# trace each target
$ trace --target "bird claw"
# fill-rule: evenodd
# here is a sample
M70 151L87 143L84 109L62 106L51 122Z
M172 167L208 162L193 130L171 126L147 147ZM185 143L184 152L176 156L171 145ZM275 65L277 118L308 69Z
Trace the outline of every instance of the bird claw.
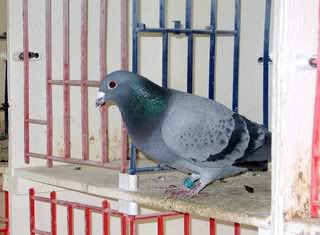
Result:
M168 193L170 197L175 198L183 198L183 199L187 198L191 198L195 196L199 195L199 193L203 188L200 182L197 182L192 189L189 189L184 186L184 185L177 187L171 187L166 189L166 193Z
M178 186L180 187L173 186L175 187L169 186L171 187L166 188L166 193L180 193L187 192L190 190L188 189L183 186Z

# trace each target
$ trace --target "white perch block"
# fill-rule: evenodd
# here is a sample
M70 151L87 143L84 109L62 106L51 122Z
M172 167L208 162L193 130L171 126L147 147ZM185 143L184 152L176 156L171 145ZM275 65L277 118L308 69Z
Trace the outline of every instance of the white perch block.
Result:
M138 191L138 179L137 175L131 175L123 173L119 173L119 188L126 191Z
M132 175L123 173L119 173L119 188L126 191L138 191L138 176L136 175ZM118 202L119 207L119 211L130 215L138 215L138 204L136 203L120 199Z

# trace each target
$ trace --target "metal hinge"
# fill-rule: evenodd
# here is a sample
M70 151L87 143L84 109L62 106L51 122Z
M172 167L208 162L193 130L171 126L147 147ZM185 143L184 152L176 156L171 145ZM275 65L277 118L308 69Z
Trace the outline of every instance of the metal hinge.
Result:
M41 57L40 53L36 52L30 52L29 50L28 56L29 61L37 61L41 59ZM15 53L14 53L12 57L13 57L13 60L18 61L24 61L24 53L22 52L17 52Z

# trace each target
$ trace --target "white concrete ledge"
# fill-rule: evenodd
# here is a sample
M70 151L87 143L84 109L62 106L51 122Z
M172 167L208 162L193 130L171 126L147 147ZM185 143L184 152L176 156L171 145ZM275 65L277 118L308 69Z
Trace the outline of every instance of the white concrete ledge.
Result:
M316 235L320 234L320 220L317 218L314 219L310 218L306 218L304 219L297 219L290 221L286 223L285 228L286 234L291 235L296 235L305 234Z
M86 166L82 166L80 170L74 170L74 166L70 165L63 166L56 166L51 169L44 167L21 168L15 170L15 177L22 178L59 187L99 196L125 200L134 202L152 207L189 213L206 217L212 217L218 219L265 228L269 227L270 216L271 188L270 183L271 177L269 172L263 173L257 173L257 177L250 173L226 179L226 183L216 182L208 186L201 195L189 199L177 198L171 198L165 192L165 188L171 185L179 186L185 175L177 172L166 172L143 174L139 175L139 192L127 192L119 189L119 176L118 171ZM254 193L247 193L243 185L247 185L254 188Z

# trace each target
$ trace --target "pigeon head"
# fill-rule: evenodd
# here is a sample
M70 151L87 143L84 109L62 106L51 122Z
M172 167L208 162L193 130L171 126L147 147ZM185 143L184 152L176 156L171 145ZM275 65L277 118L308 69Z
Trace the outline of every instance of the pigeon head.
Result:
M144 123L154 121L159 118L161 113L165 111L169 102L170 92L168 89L161 87L144 77L138 74L127 71L116 71L106 76L104 80L101 81L96 101L96 108L109 100L114 101L119 108L123 118L125 120L127 127L131 125L133 126L139 123Z
M106 101L111 100L117 103L121 100L125 98L130 90L130 86L132 86L137 78L136 74L126 71L115 71L115 72L108 74L101 82L99 87L99 91L97 95L96 102L96 107L103 105Z

